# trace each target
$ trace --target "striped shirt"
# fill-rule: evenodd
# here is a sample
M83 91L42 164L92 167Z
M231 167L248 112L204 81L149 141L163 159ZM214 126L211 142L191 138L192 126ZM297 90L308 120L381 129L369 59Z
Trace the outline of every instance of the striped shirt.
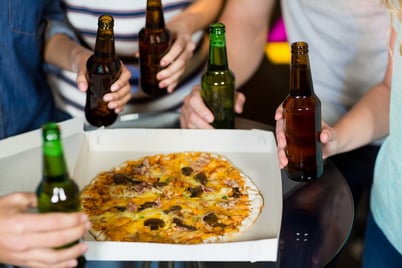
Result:
M125 107L124 113L145 112L156 112L175 109L181 106L183 99L189 92L193 84L198 84L200 79L200 73L196 73L193 78L177 87L173 93L157 99L153 99L149 97L138 87L139 77L139 71L133 54L138 50L138 33L145 24L146 6L147 1L107 0L62 0L62 5L69 23L70 23L75 31L77 36L83 44L93 50L95 45L98 17L103 14L109 14L113 16L115 21L114 26L115 45L117 54L125 63L132 74L130 81L133 99ZM64 70L54 70L48 74L48 79L53 91L55 98L58 107L74 116L84 117L84 108L86 95L78 90L76 83L76 73ZM193 2L192 0L162 0L165 22L181 12ZM193 40L198 43L203 33L198 32L193 35Z

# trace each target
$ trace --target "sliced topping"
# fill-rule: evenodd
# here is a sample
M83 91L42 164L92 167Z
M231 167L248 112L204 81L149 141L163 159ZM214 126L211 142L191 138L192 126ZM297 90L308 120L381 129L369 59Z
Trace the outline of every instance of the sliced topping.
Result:
M232 195L230 195L234 198L239 198L242 194L239 189L238 187L233 187L232 190Z
M203 192L202 186L199 186L195 187L189 187L187 190L191 193L190 197L200 197Z
M215 213L211 212L203 217L203 221L209 225L215 227L225 228L227 226L224 224L219 222L219 220Z
M185 176L190 176L193 172L193 168L189 167L184 167L181 169L181 173Z
M194 231L197 229L193 226L185 224L182 220L178 218L174 218L173 221L174 224L176 224L176 226L190 231Z
M199 172L201 173L198 173L194 176L195 180L199 182L203 185L206 185L207 181L207 178L204 172Z
M155 202L146 202L142 204L139 208L139 210L143 210L149 208L156 207L159 205Z
M134 179L124 174L116 174L113 176L113 180L115 184L120 185L128 185L132 184L133 185L140 184L141 182L141 181Z
M159 228L163 228L165 225L164 221L160 219L156 218L151 218L144 221L144 225L149 227L152 230L158 230Z

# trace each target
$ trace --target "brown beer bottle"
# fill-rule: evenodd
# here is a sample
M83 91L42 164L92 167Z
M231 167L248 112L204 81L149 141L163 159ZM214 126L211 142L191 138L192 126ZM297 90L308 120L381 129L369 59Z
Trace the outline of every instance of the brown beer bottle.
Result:
M36 193L38 200L38 210L41 213L56 212L75 212L80 210L80 194L79 189L75 181L71 179L68 172L63 150L61 139L61 135L59 127L56 123L51 122L43 125L42 130L43 147L42 151L43 169L42 179L37 189ZM78 263L78 267L85 267L86 263L86 259L84 255L77 258ZM60 248L67 248L79 242L80 241L72 241L72 242Z
M139 55L140 77L140 85L143 91L149 95L155 97L161 96L167 94L167 88L160 88L158 84L160 84L156 77L157 73L163 69L160 63L161 58L168 52L171 44L171 35L168 29L165 28L165 24L161 0L147 0L146 17L146 22L145 27L142 28L139 33Z
M290 88L289 93L283 103L284 121L284 129L287 144L286 153L288 160L288 164L285 171L289 178L298 181L308 181L320 177L323 172L323 164L321 144L319 140L319 136L321 131L321 102L314 92L308 53L308 44L305 42L296 42L291 44L290 83Z
M101 15L98 20L98 29L95 46L94 54L87 60L87 70L89 86L87 92L85 110L85 115L87 120L91 125L98 126L108 126L114 123L117 118L117 114L113 110L108 108L106 103L103 99L104 94L112 92L110 90L111 85L119 78L121 71L121 63L115 52L114 35L113 29L114 23L113 17L109 15Z
M207 70L202 76L201 89L201 95L204 102L214 115L214 120L212 123L213 128L226 129L233 129L235 125L234 99L235 93L235 79L234 74L229 70L226 50L225 25L221 23L212 23L209 28L210 37L209 56Z

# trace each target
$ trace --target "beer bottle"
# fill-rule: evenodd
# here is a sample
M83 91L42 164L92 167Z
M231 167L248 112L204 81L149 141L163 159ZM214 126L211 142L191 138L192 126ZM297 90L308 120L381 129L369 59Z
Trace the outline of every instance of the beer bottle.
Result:
M165 26L164 18L161 0L147 0L146 17L145 27L142 28L139 33L139 55L140 77L140 85L143 91L149 95L155 97L161 96L167 94L167 88L160 88L158 84L160 84L156 77L157 73L163 69L160 63L161 58L167 53L171 45L171 35L169 31Z
M288 164L285 171L289 178L298 181L308 181L320 177L323 172L323 164L321 144L319 138L321 127L321 102L314 92L308 53L308 44L305 42L296 42L291 44L290 84L290 89L288 95L283 102L284 122L284 129L287 144L286 153L288 160Z
M214 115L214 120L212 124L213 128L228 129L233 129L235 117L234 108L235 84L235 79L234 74L229 70L226 50L225 25L218 22L210 25L209 30L210 37L209 56L207 67L207 71L202 75L201 90L201 95L204 102Z
M113 17L109 15L101 15L98 19L98 28L94 53L87 61L87 70L89 85L87 92L85 110L85 115L88 122L95 126L108 126L115 122L117 115L114 110L107 108L107 103L103 100L103 96L107 93L111 92L110 89L111 85L119 78L121 71L121 63L115 52L114 35L113 29L114 23Z
M42 179L38 187L36 192L38 199L38 210L40 213L55 212L75 212L80 210L80 202L79 189L76 183L69 176L62 146L60 131L59 126L55 123L51 122L43 125L42 130L43 147L42 151L43 169ZM78 263L78 267L85 267L86 259L84 255L77 258ZM60 248L65 248L71 246L79 242L80 241L75 241Z

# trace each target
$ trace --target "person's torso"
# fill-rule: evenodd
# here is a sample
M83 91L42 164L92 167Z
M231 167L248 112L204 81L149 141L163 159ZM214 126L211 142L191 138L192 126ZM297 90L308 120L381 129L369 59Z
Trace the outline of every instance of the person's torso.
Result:
M1 35L0 42L0 74L0 139L9 136L17 134L37 128L43 123L51 118L52 109L53 107L51 93L44 75L42 54L47 15L51 16L52 11L57 10L58 6L58 1L24 0L5 0L0 2L0 16L2 20L0 24L0 31Z
M326 0L282 0L281 4L289 42L300 41L307 41L310 47L309 53L315 90L323 103L323 119L332 124L350 108L369 88L382 80L386 69L389 32L389 18L384 3L380 0Z
M139 87L139 72L134 53L138 51L138 34L141 28L145 26L146 6L147 1L107 0L89 0L85 1L77 0L62 0L63 5L68 21L75 30L77 35L82 42L91 49L94 49L97 31L97 22L99 16L106 13L112 15L114 19L114 32L116 52L129 69L132 75L130 82L131 86L132 100L126 105L124 113L141 112L156 112L171 109L175 109L181 104L183 97L188 93L187 86L184 92L177 92L181 90L176 90L172 94L156 100L145 94ZM83 116L83 110L85 103L85 94L77 90L75 82L75 73L63 70L59 73L49 75L49 79L56 97L57 106L74 116ZM180 13L186 8L194 2L194 0L162 0L165 23L169 21L172 17ZM193 39L196 43L200 41L202 36L202 32L198 32L193 35Z

